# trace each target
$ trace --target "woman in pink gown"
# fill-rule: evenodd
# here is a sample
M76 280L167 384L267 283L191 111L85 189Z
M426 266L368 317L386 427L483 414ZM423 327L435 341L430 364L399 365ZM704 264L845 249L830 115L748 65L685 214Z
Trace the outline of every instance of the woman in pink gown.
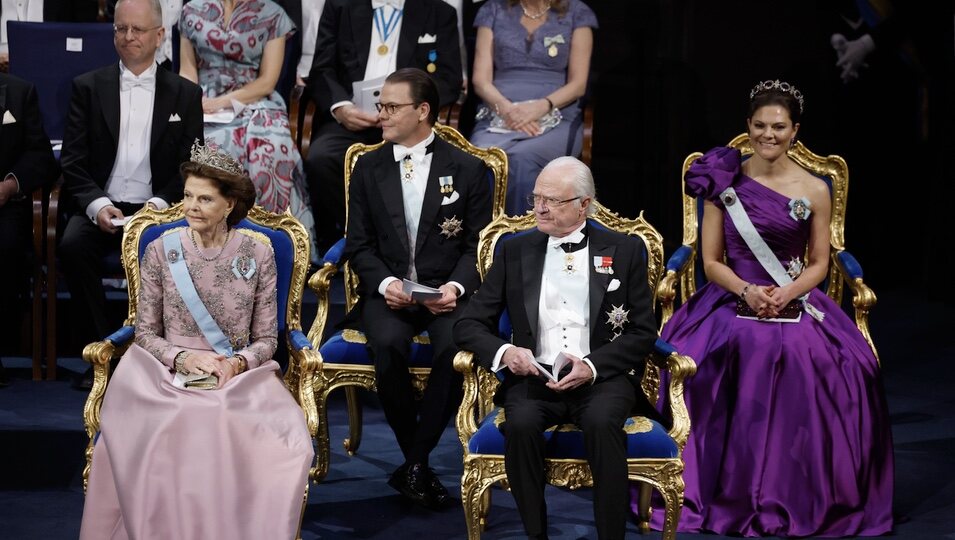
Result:
M232 227L244 217L256 198L254 188L237 163L225 154L203 149L196 143L192 160L181 167L185 181L184 208L188 227L174 229L149 244L141 262L141 284L136 321L135 342L123 356L106 392L101 413L101 430L95 445L80 539L156 538L161 539L287 539L294 538L299 525L307 474L314 453L303 413L280 378L280 367L271 358L277 346L276 266L271 246ZM186 301L189 287L180 287L171 268L184 260L198 297L228 342L228 355L215 352L207 324L197 323L195 303ZM196 389L178 384L184 375L212 374L219 378L215 389ZM168 249L168 235L177 235L178 249Z

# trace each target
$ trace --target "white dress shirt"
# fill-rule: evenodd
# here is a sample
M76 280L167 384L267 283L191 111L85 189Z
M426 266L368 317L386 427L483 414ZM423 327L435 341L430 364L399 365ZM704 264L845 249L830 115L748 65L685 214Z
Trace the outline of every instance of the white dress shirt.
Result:
M301 57L296 70L298 75L303 79L308 77L314 56L319 23L324 6L326 0L304 0L302 3L302 24L303 28L300 29L302 37L302 50Z
M156 85L155 80L157 69L156 63L137 77L120 62L120 124L116 158L109 178L105 187L106 197L97 198L89 204L86 210L87 215L95 224L97 215L103 207L111 205L115 201L140 204L150 202L160 209L169 207L165 200L153 196L151 181L150 146L154 100Z
M578 243L584 239L583 229L586 224L582 225L565 237L550 237L547 244L539 300L537 360L541 365L552 366L559 353L567 353L582 359L591 369L595 381L597 371L592 363L586 356L590 353L589 288L590 279L589 256L589 244L573 253L565 253L561 247L563 243ZM513 344L505 344L497 352L492 362L492 370L496 372L503 367L500 363L504 353Z
M43 22L43 10L44 0L2 0L0 3L0 53L8 53L7 21Z
M373 18L371 29L371 36L366 67L363 80L375 79L389 75L396 70L396 55L398 43L404 16L403 12L404 0L372 0ZM383 42L379 30L374 21L377 17L381 20L381 16L375 11L382 8L384 22L391 20L395 11L403 11L387 39ZM331 108L332 112L345 105L354 104L350 99L334 103ZM384 43L389 48L384 55L378 53L378 47ZM379 28L384 32L384 23Z

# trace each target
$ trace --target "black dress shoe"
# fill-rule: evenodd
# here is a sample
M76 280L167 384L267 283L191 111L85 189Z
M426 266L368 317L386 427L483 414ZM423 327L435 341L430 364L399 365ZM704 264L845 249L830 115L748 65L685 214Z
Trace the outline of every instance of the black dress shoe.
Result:
M415 463L410 465L403 465L396 469L387 483L408 499L415 503L430 509L440 509L429 494L429 469L420 463Z
M428 468L429 478L427 485L428 494L437 508L444 508L450 505L454 500L450 495L447 489L442 485L437 476L431 468Z

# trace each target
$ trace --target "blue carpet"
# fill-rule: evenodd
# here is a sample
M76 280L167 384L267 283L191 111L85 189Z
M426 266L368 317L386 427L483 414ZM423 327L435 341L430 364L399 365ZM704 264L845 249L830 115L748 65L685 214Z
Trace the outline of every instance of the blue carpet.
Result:
M955 341L950 336L951 306L913 301L909 294L883 293L872 317L873 332L882 360L895 440L896 476L895 506L898 523L892 538L911 540L955 539L955 352ZM79 373L84 365L75 359L60 359L61 381L31 382L27 359L3 359L13 384L0 390L0 516L0 539L75 539L78 535L83 499L80 481L86 437L82 425L83 393L70 389L67 380L71 372ZM330 405L332 452L330 473L323 483L312 487L303 528L303 539L358 539L465 538L463 513L460 506L437 513L408 505L385 482L402 458L373 395L365 395L365 424L362 445L357 455L349 458L340 445L347 431L343 394L336 394ZM589 490L574 492L549 487L547 494L551 539L562 540L596 538ZM452 494L460 493L461 451L453 427L449 426L432 458L432 465ZM486 539L523 538L522 529L511 495L495 488ZM680 539L719 539L723 536L680 534ZM637 537L636 529L630 526L627 537Z

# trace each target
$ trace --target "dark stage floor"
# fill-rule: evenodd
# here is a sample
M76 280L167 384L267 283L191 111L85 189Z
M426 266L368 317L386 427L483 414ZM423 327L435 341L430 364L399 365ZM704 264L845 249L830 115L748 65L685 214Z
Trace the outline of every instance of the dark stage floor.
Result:
M872 317L873 332L883 364L895 440L896 472L895 506L898 523L893 538L910 540L955 539L955 341L952 337L950 306L916 302L910 293L883 293ZM70 389L66 376L85 367L76 359L62 359L59 364L64 376L56 382L30 382L27 359L4 359L13 383L0 392L0 539L72 539L78 536L83 500L80 479L86 437L82 424L83 393ZM400 460L400 454L373 396L366 396L363 445L357 455L349 458L340 446L346 430L343 395L337 395L329 411L333 450L330 474L323 483L311 489L302 538L340 539L465 538L462 508L436 513L406 505L386 484L387 477ZM589 490L574 492L549 488L550 538L563 540L595 537ZM510 494L495 489L486 539L523 538L520 522ZM461 449L451 426L446 431L432 463L451 492L459 492ZM680 538L714 539L721 536L680 534ZM627 532L636 538L636 529L631 527Z

